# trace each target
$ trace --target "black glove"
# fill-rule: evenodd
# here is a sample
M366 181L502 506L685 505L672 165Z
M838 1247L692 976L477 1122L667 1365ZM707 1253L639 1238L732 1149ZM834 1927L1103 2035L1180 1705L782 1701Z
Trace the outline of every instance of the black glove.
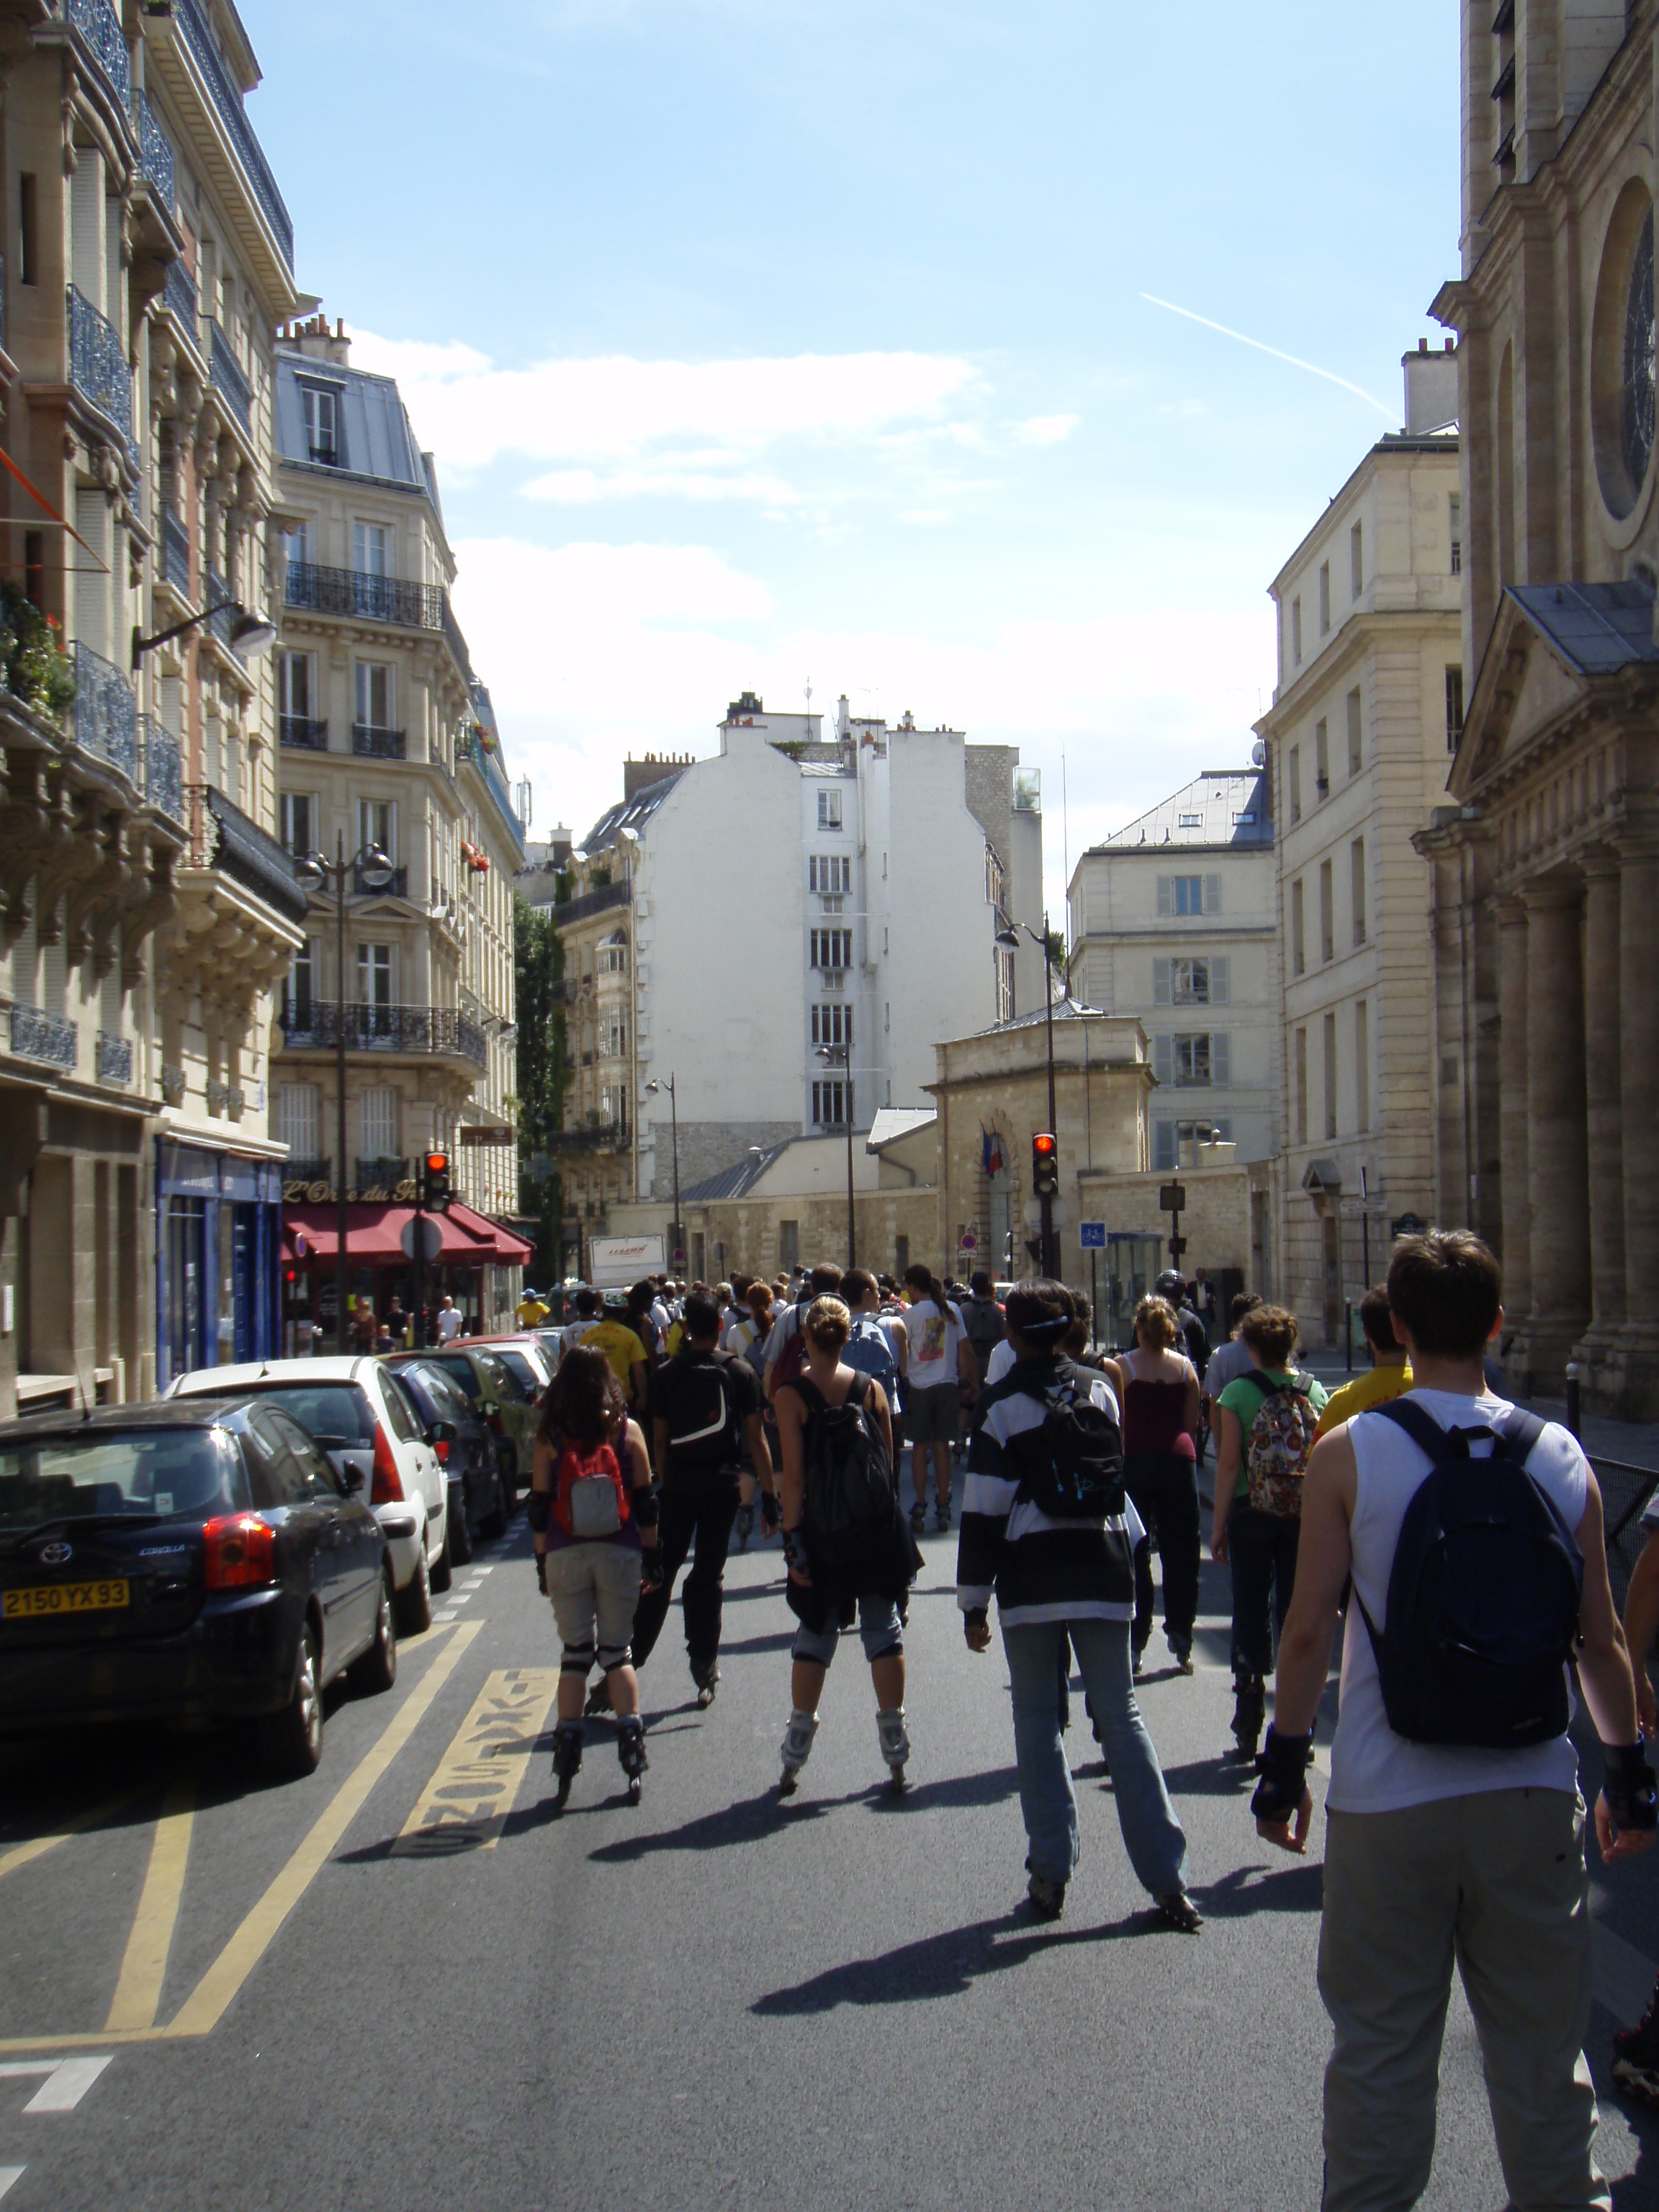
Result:
M803 1574L811 1573L804 1538L800 1529L784 1529L782 1540L784 1558L789 1568Z
M776 1531L780 1523L781 1508L775 1493L762 1492L759 1502L763 1528L769 1536Z
M546 1595L546 1583L545 1573L546 1563L544 1554L537 1553L534 1557L536 1575L538 1589L542 1594Z
M1257 1820L1276 1824L1291 1819L1300 1806L1306 1789L1306 1773L1313 1760L1313 1734L1286 1737L1270 1724L1263 1747L1256 1758L1256 1769L1261 1778L1251 1799L1251 1812Z
M657 1587L664 1581L664 1572L659 1548L644 1552L641 1580L643 1587Z
M1631 1746L1603 1747L1604 1772L1603 1791L1617 1829L1650 1832L1659 1826L1659 1788L1642 1741Z
M965 1611L963 1617L965 1627L983 1628L988 1626L988 1607L978 1607Z

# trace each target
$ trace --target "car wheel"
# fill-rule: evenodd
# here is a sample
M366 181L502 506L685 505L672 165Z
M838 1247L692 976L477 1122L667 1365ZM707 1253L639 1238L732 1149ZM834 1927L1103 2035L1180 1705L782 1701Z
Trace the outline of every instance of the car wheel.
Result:
M434 1593L441 1594L448 1590L453 1579L448 1536L449 1517L446 1511L444 1547L438 1558L431 1563L429 1571L430 1587Z
M258 1725L258 1747L262 1760L273 1773L286 1778L300 1778L315 1771L322 1753L323 1711L319 1674L319 1655L314 1632L308 1623L303 1629L289 1701L280 1711L263 1718Z
M351 1667L349 1677L353 1688L371 1694L390 1689L396 1681L398 1661L397 1638L391 1569L383 1567L377 1611L374 1639L368 1650Z
M452 1502L447 1520L447 1556L457 1565L465 1565L471 1562L473 1553L470 1515L471 1510L471 1486L464 1482L459 1505Z
M397 1596L397 1625L400 1634L406 1635L422 1632L430 1626L432 1619L430 1575L423 1550L418 1556L415 1570L409 1581Z
M512 1446L503 1446L499 1455L498 1470L503 1520L509 1519L517 1510L516 1456Z

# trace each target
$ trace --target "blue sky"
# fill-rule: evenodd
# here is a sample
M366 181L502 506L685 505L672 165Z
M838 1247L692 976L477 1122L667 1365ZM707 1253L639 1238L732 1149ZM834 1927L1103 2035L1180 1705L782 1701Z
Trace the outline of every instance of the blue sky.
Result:
M1016 744L1043 770L1048 878L1059 902L1064 750L1071 856L1204 767L1238 763L1273 679L1268 580L1387 420L1362 399L1146 302L1149 292L1330 368L1399 412L1401 352L1430 335L1425 303L1457 264L1455 10L1413 0L1380 11L1285 0L1267 11L1206 0L1176 9L1047 0L502 0L465 12L432 0L243 0L266 80L249 106L296 222L298 277L357 334L356 360L398 374L419 435L438 453L463 623L500 711L511 769L533 780L536 834L560 817L580 833L618 792L624 752L710 751L725 702L749 685L776 708L834 702Z

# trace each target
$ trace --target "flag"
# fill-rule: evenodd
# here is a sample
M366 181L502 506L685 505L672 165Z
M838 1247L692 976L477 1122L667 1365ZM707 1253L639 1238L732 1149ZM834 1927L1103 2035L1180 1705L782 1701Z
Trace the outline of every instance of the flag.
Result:
M987 1130L982 1127L982 1164L985 1173L988 1179L1001 1172L1004 1163L1000 1135L994 1129Z

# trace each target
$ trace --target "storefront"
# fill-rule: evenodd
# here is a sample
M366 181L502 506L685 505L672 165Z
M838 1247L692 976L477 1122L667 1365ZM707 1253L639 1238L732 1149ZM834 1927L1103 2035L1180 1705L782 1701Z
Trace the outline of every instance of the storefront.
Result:
M427 1215L441 1230L442 1248L422 1272L424 1304L434 1310L446 1292L453 1298L468 1334L512 1327L511 1299L533 1245L459 1200L452 1200L445 1213ZM337 1289L338 1219L336 1204L305 1202L284 1206L282 1255L283 1351L292 1356L335 1346ZM347 1202L347 1296L349 1305L367 1297L381 1316L395 1297L406 1312L413 1310L414 1272L401 1238L416 1210L409 1203Z
M162 1392L178 1375L204 1367L260 1359L280 1355L278 1272L282 1228L281 1164L158 1139L156 1174L157 1389Z

